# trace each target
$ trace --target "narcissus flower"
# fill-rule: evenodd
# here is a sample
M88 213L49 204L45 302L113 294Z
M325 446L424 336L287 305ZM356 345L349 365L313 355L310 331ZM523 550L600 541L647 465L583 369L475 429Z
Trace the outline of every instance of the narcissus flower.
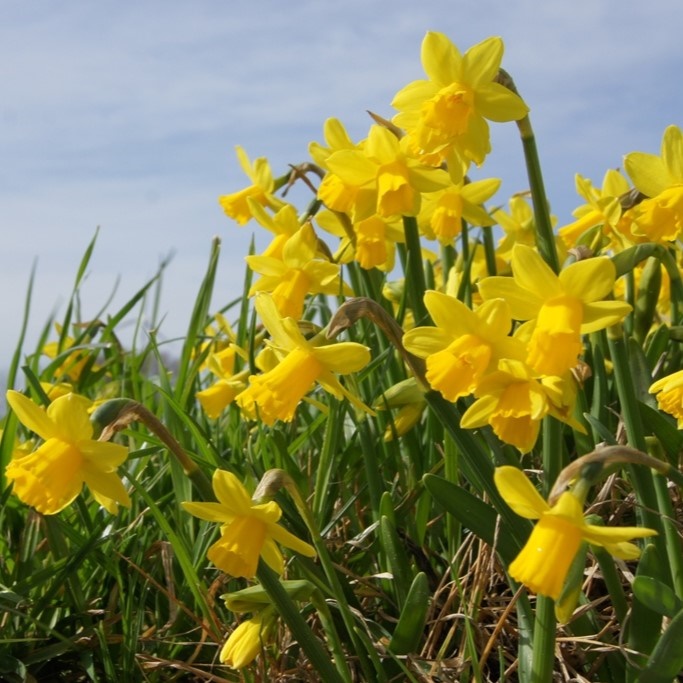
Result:
M630 304L618 301L602 301L613 291L617 271L609 257L596 257L573 263L556 275L535 250L518 243L512 253L513 278L494 276L479 281L479 291L484 299L503 298L509 303L513 320L534 320L528 346L527 363L539 374L561 376L575 366L582 349L581 335L603 329L620 321L632 310Z
M257 292L271 292L277 308L281 315L298 319L302 318L305 298L309 294L352 295L352 290L341 282L339 265L323 259L318 255L318 239L310 223L306 223L283 243L280 256L269 254L247 256L246 260L250 268L261 276L250 289L249 295L253 296Z
M475 392L477 399L462 416L461 427L468 429L473 429L489 424L495 433L501 440L518 448L522 453L529 452L533 447L538 437L542 418L550 411L550 405L546 391L527 365L517 360L503 359L498 364L498 369L488 374L479 382Z
M213 474L213 488L218 502L183 502L183 508L196 517L221 524L221 537L208 549L207 558L230 576L250 578L255 576L260 556L274 570L281 574L284 568L284 560L277 543L309 557L315 556L315 549L289 532L278 524L282 511L276 502L255 503L251 499L246 489L233 473L218 469Z
M455 45L442 33L428 32L422 44L421 59L428 80L414 81L397 93L391 105L400 111L392 120L395 124L405 129L412 149L431 163L439 163L445 159L451 171L472 161L480 165L490 150L489 130L486 119L501 122L521 119L527 114L528 108L520 97L494 80L498 75L503 53L503 44L501 38L493 37L485 40L461 54Z
M614 556L626 560L636 559L641 552L631 539L657 535L654 530L636 527L622 527L612 528L588 524L582 512L582 501L570 491L563 493L552 507L543 499L522 471L514 467L504 466L496 469L494 475L495 483L501 495L514 512L525 518L538 520L525 546L509 567L509 575L534 592L558 600L571 565L583 541L603 547Z
M271 638L276 626L276 616L274 610L267 608L250 619L240 623L230 635L220 651L219 660L224 664L234 669L239 669L251 664Z
M238 160L243 171L252 182L252 184L237 192L219 197L219 202L226 214L240 225L246 224L252 217L248 199L250 198L262 205L277 211L285 203L274 195L276 186L269 163L266 158L256 158L252 164L242 146L235 146Z
M358 371L370 361L370 350L361 344L350 342L329 343L321 334L309 341L303 336L294 319L280 316L272 298L264 292L256 295L255 307L271 337L269 349L277 362L261 374L250 376L248 388L237 396L236 400L242 411L251 419L258 419L271 426L276 420L291 421L299 403L317 382L324 389L338 398L345 397L359 409L368 410L366 406L340 383L334 373L345 374Z
M436 239L442 244L446 245L453 244L453 240L462 232L462 220L478 226L490 226L494 224L494 220L481 205L493 196L500 186L500 179L490 178L467 183L458 183L435 192L425 195L421 212L418 217L418 224L422 233L429 239Z
M509 335L512 323L508 306L502 299L491 300L473 311L458 299L436 291L427 291L424 297L425 305L437 327L416 327L403 335L403 344L409 352L426 359L426 378L432 388L438 391L449 401L454 401L475 391L483 376L495 368L500 358L521 358L524 353L523 344Z
M13 491L22 501L44 514L56 514L70 504L80 493L85 482L99 504L112 513L116 513L117 505L130 506L129 496L116 472L117 468L125 461L128 451L121 445L93 440L93 429L88 412L91 402L87 399L72 393L55 399L45 411L21 393L10 390L7 394L7 400L20 422L45 441L33 453L12 459L6 467L6 478L13 483Z
M218 418L222 412L235 398L238 394L246 388L246 379L247 371L235 372L235 361L237 356L243 353L234 343L229 346L209 355L207 362L207 367L218 379L206 388L198 392L196 396L202 407L208 416L213 419Z
M52 359L61 358L62 362L55 370L53 374L54 378L66 378L73 382L78 381L85 368L89 366L92 372L96 371L100 368L92 362L96 352L84 345L87 340L81 345L76 346L76 340L72 337L68 336L59 341L49 342L43 346L42 353ZM61 338L62 326L55 323L55 329Z
M630 190L628 181L618 170L610 169L605 173L601 188L595 188L590 180L578 174L574 178L577 193L586 200L586 204L577 208L573 213L577 220L560 228L557 232L566 246L570 248L575 246L579 237L586 231L600 225L603 233L619 240L617 229L622 217L622 207L620 197Z
M676 417L678 429L683 429L683 369L660 379L653 383L649 388L649 392L655 394L658 405L660 409Z
M345 186L356 188L353 200L352 220L359 221L376 214L385 219L401 215L416 216L420 209L421 193L434 191L446 186L449 182L448 175L444 170L426 166L406 154L405 145L392 132L380 125L372 125L367 140L361 149L353 150L346 149L335 152L326 161L334 175L339 177ZM332 209L343 210L338 203L327 206Z
M625 168L636 188L648 198L628 211L625 216L632 222L628 226L636 241L652 241L664 243L680 238L683 230L683 134L678 126L672 125L665 129L662 140L660 156L641 152L633 152L626 155L624 161Z

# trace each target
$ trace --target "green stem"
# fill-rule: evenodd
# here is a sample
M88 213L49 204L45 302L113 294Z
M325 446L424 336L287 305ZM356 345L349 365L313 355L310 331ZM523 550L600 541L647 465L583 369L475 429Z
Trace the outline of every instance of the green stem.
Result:
M345 683L318 639L313 634L303 617L300 610L284 589L276 573L260 559L257 573L257 578L265 590L295 639L306 654L310 662L324 681L334 683Z
M361 667L367 680L373 680L376 676L376 672L371 666L359 641L354 617L350 609L343 588L340 583L338 575L314 517L294 483L287 475L285 479L285 487L292 498L301 516L309 530L313 544L334 597L351 642L354 652L358 656Z
M535 138L529 117L527 116L517 122L521 137L524 153L533 204L535 224L537 233L537 243L539 252L555 273L559 273L560 268L549 210Z
M550 597L538 595L537 600L533 644L533 659L530 683L546 683L552 681L553 675L556 624L554 601Z
M421 247L416 217L404 216L403 221L407 255L406 282L407 296L414 313L416 325L428 324L429 318L424 302L424 294L426 290L425 276L422 258Z
M556 625L555 608L554 600L548 597L539 595L537 601L533 641L532 682L537 683L545 683L551 681L554 666ZM543 446L542 455L544 474L543 492L547 497L562 468L562 426L560 422L548 415L543 421L542 427L543 433Z

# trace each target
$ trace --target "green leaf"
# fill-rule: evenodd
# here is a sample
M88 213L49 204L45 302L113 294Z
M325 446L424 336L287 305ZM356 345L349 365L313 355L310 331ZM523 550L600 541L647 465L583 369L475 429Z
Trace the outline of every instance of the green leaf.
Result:
M683 648L681 644L683 640L683 610L680 610L659 639L638 679L638 683L669 683L683 671Z
M380 519L380 538L382 549L387 559L389 569L393 576L393 583L396 599L400 607L405 604L408 588L409 577L408 572L409 566L404 546L400 542L396 529L388 517L382 516Z
M389 644L389 650L395 654L402 655L416 652L423 634L428 611L430 594L426 573L420 572L414 578L397 624Z
M683 609L683 601L677 597L674 591L664 583L655 578L649 576L639 575L635 577L632 585L634 594L638 600L648 607L649 609L662 615L672 618Z
M494 508L461 487L435 475L427 474L423 478L424 485L434 498L448 513L452 515L479 537L497 550L503 560L509 564L520 550L511 534L506 529L503 522L497 534L497 522L498 514Z

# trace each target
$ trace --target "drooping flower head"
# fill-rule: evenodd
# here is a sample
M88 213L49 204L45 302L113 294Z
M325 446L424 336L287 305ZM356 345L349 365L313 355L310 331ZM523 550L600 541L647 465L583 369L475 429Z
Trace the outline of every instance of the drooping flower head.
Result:
M275 501L256 503L252 501L246 489L233 473L218 469L213 474L213 488L218 502L183 502L183 508L191 514L205 520L221 524L221 537L208 549L207 558L230 576L251 578L255 576L260 556L274 570L281 574L284 568L284 560L277 543L309 557L315 556L315 549L289 532L278 524L283 511Z
M610 528L587 523L582 512L582 501L570 491L561 494L556 503L551 506L543 499L522 471L514 467L504 466L496 469L494 475L495 484L508 505L521 517L538 520L525 546L508 568L510 576L534 592L558 600L571 565L583 541L603 547L614 556L623 559L636 559L641 552L631 539L657 535L654 530L636 527L622 527Z
M7 479L13 483L13 492L24 502L44 514L56 514L70 504L79 494L85 483L99 504L112 513L116 513L117 505L130 506L128 494L115 470L125 461L128 451L123 445L93 440L93 426L89 418L88 409L91 403L88 399L73 393L55 399L45 411L21 393L9 390L6 398L22 424L45 441L31 454L13 458L8 464L5 472Z
M291 421L299 403L316 383L337 398L345 397L359 409L368 410L366 406L340 383L334 373L344 374L357 371L364 367L370 360L370 350L361 344L350 342L329 343L319 335L310 341L304 337L294 319L280 316L272 298L267 293L259 293L256 297L255 307L271 337L270 346L272 364L261 374L250 376L248 388L236 397L236 401L245 415L251 419L258 419L271 426L276 420Z

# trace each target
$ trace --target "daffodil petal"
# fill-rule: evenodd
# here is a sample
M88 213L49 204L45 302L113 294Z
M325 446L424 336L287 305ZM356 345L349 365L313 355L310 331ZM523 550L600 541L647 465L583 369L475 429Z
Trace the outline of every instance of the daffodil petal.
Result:
M217 469L214 473L212 480L213 489L217 499L223 508L235 513L236 516L242 515L249 516L252 504L251 499L246 489L239 479L232 473L222 469Z
M93 428L87 409L91 402L84 397L71 393L57 399L50 404L47 409L47 415L57 428L65 440L76 442L91 439L93 432Z
M109 442L104 442L89 440L76 443L77 447L87 462L104 472L112 472L128 458L128 449L122 445Z
M421 45L421 60L424 71L431 81L442 87L461 80L463 71L462 66L463 59L458 49L446 35L440 32L428 31Z
M586 524L583 530L584 538L590 543L601 546L626 542L636 538L644 538L657 535L656 531L651 529L638 527L608 527Z
M492 276L480 280L478 284L479 293L485 300L496 299L504 299L509 306L510 314L513 319L522 321L534 319L538 314L545 299L536 294L522 288L513 278L500 276Z
M454 337L473 332L476 327L475 315L472 310L456 298L434 290L428 290L424 296L424 302L436 326L442 329Z
M410 352L421 358L425 358L446 348L453 341L453 337L444 330L436 327L417 327L408 331L403 335L402 342L405 348Z
M562 294L562 290L558 276L554 273L550 267L543 259L540 254L532 248L522 244L516 244L513 250L511 262L515 281L524 289L545 300Z
M117 510L115 505L113 506L107 501L113 501L125 507L130 507L131 501L128 493L121 480L116 473L108 473L91 466L85 466L83 474L83 479L98 503L102 504L110 513L115 514Z
M628 303L619 301L608 301L599 301L583 305L583 320L580 331L584 334L592 333L619 322L627 315L631 312L632 308Z
M8 403L22 424L41 438L47 440L57 436L58 430L54 423L48 416L45 410L37 405L26 396L14 390L9 390L6 395Z
M549 506L526 476L520 469L510 466L497 467L494 473L494 482L502 497L515 513L527 519L537 519L550 510Z
M616 272L613 262L607 257L597 257L576 262L561 271L559 279L566 293L585 302L591 302L602 299L609 295L614 287Z
M369 349L365 346L361 344L353 342L340 342L326 346L314 347L313 354L317 360L321 362L327 370L341 374L346 374L360 370L370 361L371 357Z
M221 524L228 524L233 521L234 515L229 514L225 508L221 503L211 502L196 502L186 501L181 503L182 508L194 516L204 520Z
M476 87L484 83L490 82L498 73L504 50L503 42L500 37L493 36L486 39L468 49L462 58L462 66L464 77L470 87Z
M653 154L638 152L633 152L626 155L624 159L624 167L636 188L648 197L654 197L669 185L669 174L663 160L659 157Z
M683 183L683 134L680 128L675 125L670 125L665 130L662 141L662 158L669 174L670 178L670 182L679 183Z
M268 530L269 536L275 541L281 545L307 557L316 557L316 551L314 547L308 543L300 539L288 531L283 527L279 525L269 525Z

